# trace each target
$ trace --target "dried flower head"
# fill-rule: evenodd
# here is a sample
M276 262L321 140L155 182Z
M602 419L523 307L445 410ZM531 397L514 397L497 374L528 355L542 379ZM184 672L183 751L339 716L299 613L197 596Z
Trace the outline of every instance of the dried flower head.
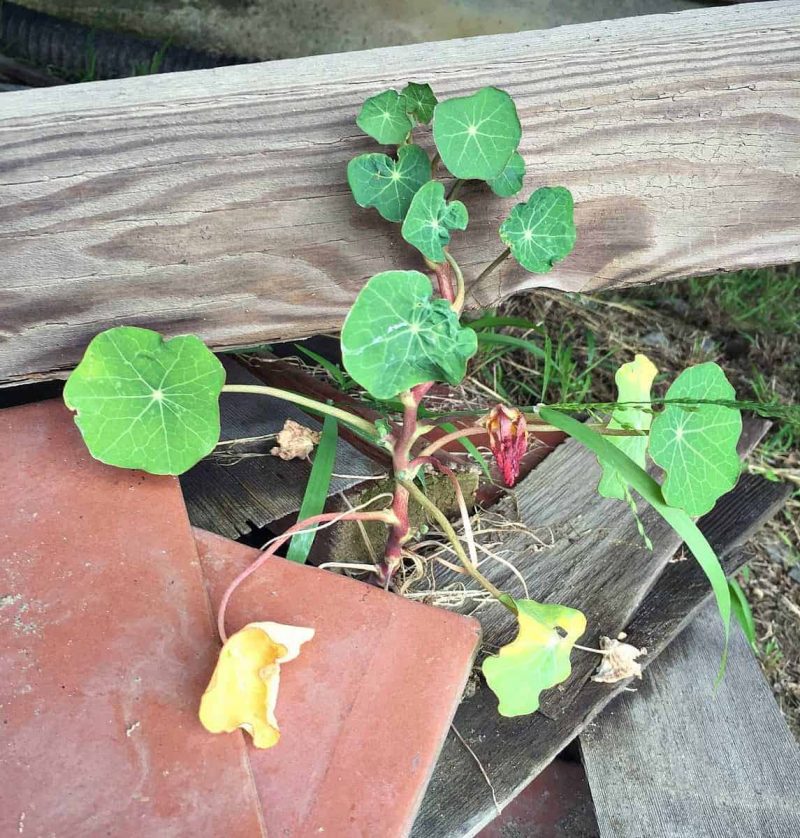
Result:
M522 458L526 451L528 438L525 416L515 408L509 408L503 405L498 405L489 412L486 424L488 432L490 447L500 470L505 484L510 487L514 485L519 476Z

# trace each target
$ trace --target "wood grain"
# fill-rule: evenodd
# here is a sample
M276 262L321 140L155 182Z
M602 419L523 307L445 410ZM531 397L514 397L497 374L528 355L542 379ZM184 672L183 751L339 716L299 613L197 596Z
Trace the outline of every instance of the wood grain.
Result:
M636 693L622 695L581 735L581 746L602 838L638 838L643 835L695 838L722 835L732 838L792 838L800 833L800 750L784 720L754 656L737 626L732 633L726 677L716 690L710 674L718 664L716 649L722 639L722 627L715 607L707 605L676 642L651 666Z
M196 332L213 347L238 346L335 330L365 278L388 267L422 267L416 254L399 240L397 229L353 204L344 178L347 159L374 146L353 124L360 103L367 95L410 78L431 81L440 95L464 94L489 83L505 87L517 100L525 134L521 148L528 166L527 188L561 182L576 194L579 242L572 256L545 278L528 275L509 263L473 291L474 303L486 305L517 290L540 285L572 290L617 286L736 268L800 260L800 6L791 0L512 34L5 94L0 101L0 382L51 376L74 365L91 337L106 326L130 323L173 333ZM476 186L463 191L471 213L469 237L458 235L453 250L470 277L501 249L495 230L513 202L490 198Z

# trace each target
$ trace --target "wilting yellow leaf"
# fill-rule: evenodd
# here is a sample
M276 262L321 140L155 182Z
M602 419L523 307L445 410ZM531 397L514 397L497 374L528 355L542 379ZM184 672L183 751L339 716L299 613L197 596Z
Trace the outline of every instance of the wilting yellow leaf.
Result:
M231 732L241 727L252 736L256 748L270 748L278 742L280 735L274 712L280 679L280 665L297 657L301 644L314 637L314 629L289 626L270 622L249 623L229 638L223 647L210 682L201 700L199 718L204 727L211 733Z

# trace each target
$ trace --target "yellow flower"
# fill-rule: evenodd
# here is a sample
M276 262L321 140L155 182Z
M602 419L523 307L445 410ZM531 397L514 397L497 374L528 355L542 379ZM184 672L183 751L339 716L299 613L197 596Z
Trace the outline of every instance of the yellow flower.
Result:
M270 748L281 738L274 713L280 678L280 664L298 657L300 645L313 637L314 629L289 626L270 622L249 623L229 638L223 647L210 682L201 700L199 718L204 727L211 733L231 732L241 727L252 736L256 748Z

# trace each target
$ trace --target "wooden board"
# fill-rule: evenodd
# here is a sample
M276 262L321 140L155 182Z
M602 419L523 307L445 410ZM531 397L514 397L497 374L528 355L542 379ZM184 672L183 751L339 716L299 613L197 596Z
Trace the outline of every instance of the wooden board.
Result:
M519 289L542 285L570 290L593 289L800 259L800 5L790 0L394 48L14 93L0 97L0 382L57 375L75 364L92 335L112 324L146 325L168 333L195 332L214 347L247 345L336 329L365 278L389 267L423 267L417 254L401 242L397 228L353 204L345 179L345 164L355 154L376 148L353 124L361 101L373 92L413 79L431 81L440 95L464 94L491 83L505 88L516 98L524 130L521 150L528 164L527 188L560 183L572 188L577 201L578 244L573 256L546 277L531 276L509 262L472 291L472 301L485 306ZM496 227L515 200L500 201L471 186L462 193L471 210L469 237L457 235L453 250L470 277L501 250Z
M569 604L586 610L590 625L581 644L596 648L599 634L613 636L624 627L635 645L649 647L652 659L683 626L689 615L709 596L709 586L694 560L668 564L678 544L677 537L646 512L643 517L654 546L652 555L643 550L630 513L621 516L610 507L612 502L589 496L599 475L593 456L569 442L559 448L516 489L520 518L541 535L543 522L553 531L552 546L534 552L530 538L507 538L503 550L527 579L531 597ZM463 702L454 723L487 770L501 805L514 797L557 754L610 699L620 687L596 684L588 680L598 658L585 652L573 654L573 675L560 691L543 694L543 713L507 720L496 715L497 701L481 681L474 694ZM471 836L496 814L491 792L471 756L454 735L445 748L415 827L415 836ZM712 545L722 554L739 544L781 505L788 493L784 486L747 475L701 524ZM513 623L493 608L480 614L486 647L492 648L508 641L514 633ZM519 584L506 566L488 561L481 568L494 583L520 596ZM438 577L442 587L462 583L447 571ZM750 425L750 446L758 438ZM475 613L468 604L458 610Z
M722 627L715 607L707 605L676 642L651 666L636 693L622 695L581 735L581 745L602 838L639 838L642 834L675 838L709 838L720 835L732 838L793 838L800 833L800 750L784 720L756 660L737 626L732 633L726 677L716 690L710 674L718 665L717 649L722 638Z

